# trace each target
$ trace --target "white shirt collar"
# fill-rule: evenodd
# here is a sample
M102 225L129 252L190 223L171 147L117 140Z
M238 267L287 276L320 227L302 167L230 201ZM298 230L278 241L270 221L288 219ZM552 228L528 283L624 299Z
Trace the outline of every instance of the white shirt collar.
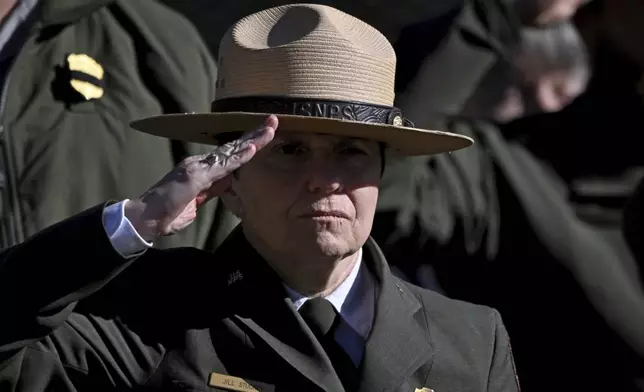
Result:
M351 272L339 286L324 298L331 303L341 316L346 323L366 340L370 332L375 308L375 288L372 280L367 270L363 265L362 260L362 248L358 252L358 258ZM296 310L298 310L309 299L286 286L287 293L291 299Z

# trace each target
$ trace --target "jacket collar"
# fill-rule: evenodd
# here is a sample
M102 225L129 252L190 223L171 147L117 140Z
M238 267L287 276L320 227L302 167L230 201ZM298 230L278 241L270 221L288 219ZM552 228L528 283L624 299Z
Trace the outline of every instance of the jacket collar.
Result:
M320 388L327 391L342 390L342 386L322 348L304 321L295 310L278 276L248 243L241 230L237 227L214 254L218 264L222 262L228 278L228 298L235 298L231 311L234 315L233 319L241 323L270 346L275 353ZM417 320L421 305L418 299L403 287L392 274L381 251L373 240L369 239L364 247L363 259L376 279L379 293L375 311L375 318L371 332L366 344L361 369L363 382L361 391L386 391L394 389L422 366L429 367L433 354L427 327Z

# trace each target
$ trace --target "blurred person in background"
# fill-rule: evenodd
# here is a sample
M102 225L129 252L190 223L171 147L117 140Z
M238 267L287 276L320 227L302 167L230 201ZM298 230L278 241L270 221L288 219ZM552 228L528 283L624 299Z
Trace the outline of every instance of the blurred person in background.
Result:
M206 111L214 97L215 66L205 46L190 23L172 10L153 1L87 0L9 0L0 2L0 249L19 243L40 230L108 198L119 198L142 191L146 183L164 174L185 156L201 152L202 147L161 139L135 132L128 125L132 119L164 113ZM219 206L214 202L210 214L204 213L196 224L180 235L162 240L160 247L182 245L203 246Z
M562 391L600 389L620 391L641 391L644 374L644 293L632 255L624 252L576 216L561 180L546 163L534 156L520 140L505 136L495 124L532 113L557 110L567 105L584 90L590 71L587 54L579 35L569 22L535 29L523 28L521 43L507 54L506 59L490 67L473 94L460 106L460 112L442 119L452 131L477 138L476 148L439 158L391 161L381 185L381 200L372 235L382 246L390 263L406 279L456 298L489 305L500 309L511 336L519 375L523 391ZM426 121L441 121L432 99L441 95L440 89L423 90L425 80L432 82L439 75L449 74L451 69L430 68L418 74L401 107L408 112L425 116ZM571 153L584 148L579 140ZM458 102L452 102L448 109L458 110ZM554 136L549 143L557 145L558 139Z
M498 123L505 123L515 119L543 112L552 112L559 111L570 103L584 91L591 73L586 50L584 44L572 23L562 23L546 28L522 28L520 44L508 62L501 62L494 67L477 88L477 93L466 104L460 116L488 120Z
M521 20L525 25L544 26L555 24L569 20L583 4L587 3L590 0L513 0L514 6Z
M397 38L396 50L400 58L397 84L399 106L405 106L416 111L419 118L428 123L450 116L462 115L464 104L472 95L486 75L493 71L502 74L508 71L498 69L499 60L512 56L517 56L516 46L521 39L519 29L523 27L522 38L530 40L530 36L537 34L539 28L550 27L567 20L586 0L515 0L511 1L467 1L436 18L426 18L418 22L410 22L403 27ZM532 65L523 61L523 78L535 78L530 68L548 67L548 64ZM563 39L576 39L569 32ZM536 54L531 61L543 61ZM526 48L525 52L530 53L533 48ZM520 59L514 62L518 69ZM513 93L510 88L507 93L510 97ZM545 86L544 93L552 90ZM533 34L528 27L534 27ZM487 81L495 78L487 76Z
M644 158L640 146L640 131L644 126L644 50L640 40L644 35L644 4L640 1L602 1L596 0L581 9L575 17L575 21L587 46L593 69L593 75L585 92L571 104L559 112L534 115L514 121L502 127L504 134L522 139L531 152L550 163L569 189L571 200L579 217L603 231L606 236L614 238L619 242L624 204L644 174ZM584 149L575 148L580 139L584 139ZM558 143L552 144L553 137L557 137Z

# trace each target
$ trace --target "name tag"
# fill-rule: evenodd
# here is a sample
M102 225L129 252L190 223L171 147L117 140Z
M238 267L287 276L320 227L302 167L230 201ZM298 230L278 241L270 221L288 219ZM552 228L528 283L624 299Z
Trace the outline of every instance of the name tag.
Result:
M208 383L209 387L215 387L227 390L241 392L271 392L275 390L274 386L254 381L244 379L228 375L224 375L212 372L210 375Z

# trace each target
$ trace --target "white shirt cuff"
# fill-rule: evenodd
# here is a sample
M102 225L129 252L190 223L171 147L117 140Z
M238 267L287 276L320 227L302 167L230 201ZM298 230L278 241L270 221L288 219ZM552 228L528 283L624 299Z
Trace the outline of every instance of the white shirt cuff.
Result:
M125 215L124 207L126 203L130 199L126 199L118 203L113 204L105 208L103 212L103 225L113 247L122 257L129 258L137 256L153 245L142 238Z

